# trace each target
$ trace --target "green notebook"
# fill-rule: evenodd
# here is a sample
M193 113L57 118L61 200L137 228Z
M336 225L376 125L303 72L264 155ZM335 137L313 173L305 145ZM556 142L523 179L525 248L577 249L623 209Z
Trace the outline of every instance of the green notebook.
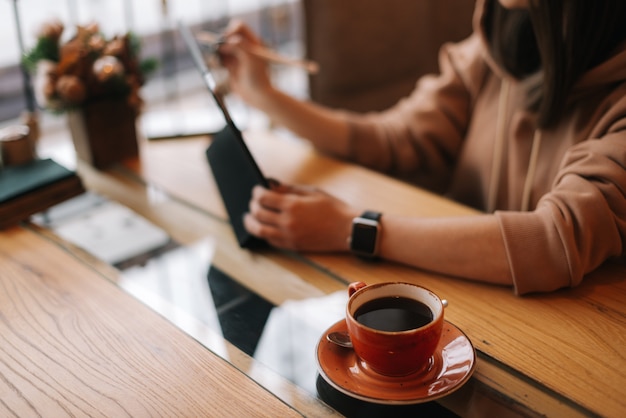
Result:
M54 183L58 181L75 175L75 173L51 159L39 159L22 165L12 166L5 166L0 172L0 203L10 200Z

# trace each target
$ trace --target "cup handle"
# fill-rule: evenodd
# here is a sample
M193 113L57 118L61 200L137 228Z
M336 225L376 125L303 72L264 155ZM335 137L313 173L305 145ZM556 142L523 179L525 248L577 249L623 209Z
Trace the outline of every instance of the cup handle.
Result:
M366 287L367 286L366 283L362 282L352 282L354 283L350 283L348 287L348 293L349 297L362 288Z

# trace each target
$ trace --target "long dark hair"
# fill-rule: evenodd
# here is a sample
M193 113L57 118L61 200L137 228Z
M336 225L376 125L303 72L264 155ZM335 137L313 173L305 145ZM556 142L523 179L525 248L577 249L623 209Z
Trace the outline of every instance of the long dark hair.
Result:
M485 19L485 28L495 59L514 76L521 79L537 74L541 82L533 84L538 91L529 92L529 108L538 112L538 125L543 128L549 127L559 120L572 87L583 73L607 59L626 38L626 0L529 0L529 9L504 9L497 0L490 0L487 6Z

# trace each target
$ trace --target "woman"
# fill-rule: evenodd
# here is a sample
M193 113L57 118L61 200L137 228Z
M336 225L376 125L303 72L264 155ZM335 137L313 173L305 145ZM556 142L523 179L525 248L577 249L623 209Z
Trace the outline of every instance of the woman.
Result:
M485 211L482 216L455 218L407 218L385 213L378 220L380 227L376 255L386 259L453 276L497 284L512 285L516 293L544 292L579 284L584 276L607 260L625 255L626 205L626 3L622 0L560 0L477 0L473 34L461 44L443 46L440 56L441 74L420 79L413 93L385 112L362 115L325 108L287 96L272 86L264 63L246 52L246 44L260 41L246 26L237 23L229 28L221 54L229 71L232 89L244 99L299 136L310 140L319 150L439 191L454 199ZM269 190L255 187L245 225L250 232L277 247L305 251L349 251L353 219L360 216L363 208L353 207L321 191L298 186L279 185Z

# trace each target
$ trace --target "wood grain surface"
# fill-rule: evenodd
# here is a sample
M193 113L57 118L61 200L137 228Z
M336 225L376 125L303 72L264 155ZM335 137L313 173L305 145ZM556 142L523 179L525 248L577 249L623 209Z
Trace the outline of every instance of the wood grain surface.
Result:
M305 259L325 273L330 273L344 285L356 279L370 283L395 280L421 283L448 300L447 319L466 332L481 355L482 363L477 370L477 377L515 405L525 406L538 414L557 415L559 411L580 415L622 416L626 408L626 356L623 351L626 344L626 268L623 264L608 264L585 279L578 288L541 295L518 297L508 288L469 282L462 279L442 276L392 263L368 263L348 255L326 254L304 254ZM428 216L473 216L475 211L407 184L369 170L319 155L305 143L278 137L268 132L251 132L246 135L250 148L266 175L282 181L315 185L354 204L388 213ZM143 145L140 162L128 166L143 178L216 218L227 219L204 155L204 150L210 142L206 137L182 141L162 141ZM249 252L233 247L226 250L238 257ZM262 252L263 256L277 257L277 251ZM323 289L337 287L321 279Z
M19 227L0 232L0 416L107 416L302 416L298 412L283 403L226 361L207 350L195 341L45 237Z

